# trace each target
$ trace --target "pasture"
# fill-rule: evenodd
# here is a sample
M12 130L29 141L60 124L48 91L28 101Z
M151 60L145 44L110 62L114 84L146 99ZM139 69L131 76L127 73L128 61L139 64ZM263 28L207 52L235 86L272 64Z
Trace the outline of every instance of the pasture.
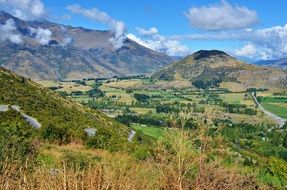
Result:
M147 126L145 126L137 124L133 124L131 127L135 130L137 130L143 132L143 134L150 136L156 139L161 138L159 137L163 136L164 132L166 129L162 128Z

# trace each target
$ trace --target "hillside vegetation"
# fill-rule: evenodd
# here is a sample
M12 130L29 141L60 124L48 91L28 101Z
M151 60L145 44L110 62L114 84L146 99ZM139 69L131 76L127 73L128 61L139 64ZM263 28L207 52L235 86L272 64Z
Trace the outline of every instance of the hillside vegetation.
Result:
M130 130L125 126L109 118L99 111L85 107L78 103L61 97L54 92L50 91L31 81L22 77L20 77L0 67L0 104L5 105L17 105L24 113L37 119L42 125L42 130L61 129L69 135L69 141L71 141L84 138L84 128L93 128L97 129L97 136L101 136L100 141L97 146L103 146L107 149L120 149L120 146L126 144L130 144L127 140Z
M231 93L225 89L196 90L192 89L177 89L161 90L157 89L143 90L127 88L127 81L100 83L84 80L77 83L89 85L91 90L76 91L70 92L60 91L53 92L31 81L4 69L0 69L0 105L19 105L22 112L38 120L43 126L39 129L35 129L25 121L20 113L12 109L0 113L0 189L83 189L161 189L165 190L204 189L284 189L287 184L287 140L286 125L279 129L274 127L260 116L246 92L242 93ZM111 114L120 113L116 118L121 124L92 108L101 108ZM150 85L155 82L149 78L141 78L136 82ZM89 136L83 131L87 128L97 129L95 136ZM137 133L130 143L128 138L132 128ZM71 98L78 99L91 109L71 100ZM272 98L268 101L283 101L284 99ZM119 84L124 84L127 89L121 89ZM268 98L262 96L262 102ZM129 104L125 101L130 98ZM236 118L241 118L236 123Z
M238 91L245 90L249 88L282 89L286 88L287 80L287 71L278 70L271 68L265 68L253 65L251 65L241 62L230 56L224 52L216 50L206 51L208 50L201 50L193 54L178 62L169 65L154 74L153 77L158 79L171 81L176 80L189 80L195 87L205 89L214 86L219 86L224 85L228 86L230 90Z

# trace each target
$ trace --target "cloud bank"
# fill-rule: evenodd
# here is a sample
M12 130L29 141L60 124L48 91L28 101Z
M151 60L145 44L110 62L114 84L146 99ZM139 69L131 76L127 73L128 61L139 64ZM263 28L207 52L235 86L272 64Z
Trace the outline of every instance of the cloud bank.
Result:
M247 54L246 55L251 58L262 59L271 59L280 58L286 56L287 52L287 24L281 26L276 26L268 28L258 29L254 30L248 29L232 31L204 32L199 34L181 35L170 36L169 38L175 40L191 40L189 41L198 40L235 40L244 42L248 44L252 44L256 50L256 54L253 55ZM243 47L246 51L246 48L251 49L249 45L248 47ZM239 52L240 49L235 51Z
M144 29L139 27L136 27L137 32L141 35L146 36L150 36L154 35L158 33L158 29L154 27L151 28L147 30Z
M142 39L133 34L128 34L127 37L141 45L154 50L157 51L163 52L171 56L185 56L191 52L187 46L182 44L181 43L180 41L167 38L159 34L158 30L154 27L150 28L151 29L146 30L142 28L136 27L136 29L140 35L144 37L144 39Z
M37 28L38 29L30 27L29 29L31 33L37 41L39 44L44 45L48 45L50 41L52 36L52 32L49 29Z
M97 9L98 8L88 9L83 8L79 5L75 4L74 5L70 5L66 8L72 12L72 13L81 15L86 17L92 20L108 25L112 30L115 33L113 37L108 40L114 45L114 47L117 49L121 47L126 37L125 38L124 34L126 30L125 24L121 21L118 21L109 16L108 14Z
M237 56L244 57L248 57L253 58L251 57L255 56L257 50L255 46L251 44L247 44L241 48L237 50L235 50L234 54Z
M45 13L45 8L43 2L40 0L0 0L0 8L1 8L12 14L16 17L20 18L24 20L35 20L41 18Z
M204 30L219 30L240 29L249 27L257 23L258 21L257 13L254 11L247 8L243 6L234 6L230 4L224 0L222 0L220 4L216 5L209 6L193 7L188 10L185 14L189 20L192 27Z
M22 40L21 35L17 34L15 23L13 19L8 19L4 25L0 25L0 40L3 41L9 41L13 43L18 44L22 43Z

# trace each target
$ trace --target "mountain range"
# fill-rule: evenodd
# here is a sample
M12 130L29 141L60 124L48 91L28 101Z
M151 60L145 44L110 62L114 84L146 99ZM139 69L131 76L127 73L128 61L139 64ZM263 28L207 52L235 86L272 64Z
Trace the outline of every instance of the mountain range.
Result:
M107 31L93 30L77 27L66 26L48 21L25 21L15 17L1 10L0 15L0 29L2 34L0 48L0 65L21 75L28 78L37 79L63 80L64 79L79 79L91 77L107 77L132 75L149 74L166 65L176 60L163 53L154 51L138 44L125 36L122 36L117 39L112 31Z
M214 50L206 51L208 50L203 50L196 52L180 61L169 65L154 74L153 77L159 79L172 81L173 80L188 80L195 86L199 88L207 88L213 86L220 86L235 91L240 91L249 88L253 88L286 89L287 85L287 71L276 69L275 68L261 67L254 65L245 63L238 60L222 51Z
M287 69L287 57L284 57L284 58L269 60L261 60L254 63L255 64L261 66L274 67L276 68Z

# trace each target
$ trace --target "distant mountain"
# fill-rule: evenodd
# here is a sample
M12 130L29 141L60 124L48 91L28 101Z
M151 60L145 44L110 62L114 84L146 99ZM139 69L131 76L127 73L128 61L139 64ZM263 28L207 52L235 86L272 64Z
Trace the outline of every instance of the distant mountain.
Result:
M122 41L123 45L119 48L115 48L111 40L114 36L112 31L107 31L91 30L79 27L66 26L46 21L38 21L30 22L19 19L1 10L0 15L0 22L2 29L6 34L1 40L0 49L0 65L5 68L9 69L23 76L35 79L74 79L90 77L106 77L131 75L148 74L157 70L174 61L175 59L163 53L157 52L140 45L126 37L122 36ZM14 36L16 35L21 36L22 43L15 43L18 39ZM12 31L15 35L11 37ZM15 25L15 30L12 29Z
M265 66L278 68L287 69L287 57L278 59L270 60L261 60L254 63L255 64L261 66Z
M188 80L195 86L199 88L207 88L211 86L219 86L228 88L234 91L238 91L253 87L258 88L287 88L287 72L271 68L264 68L254 65L247 64L237 60L224 52L216 50L207 51L205 50L200 50L178 62L169 65L154 74L153 77L164 80Z

